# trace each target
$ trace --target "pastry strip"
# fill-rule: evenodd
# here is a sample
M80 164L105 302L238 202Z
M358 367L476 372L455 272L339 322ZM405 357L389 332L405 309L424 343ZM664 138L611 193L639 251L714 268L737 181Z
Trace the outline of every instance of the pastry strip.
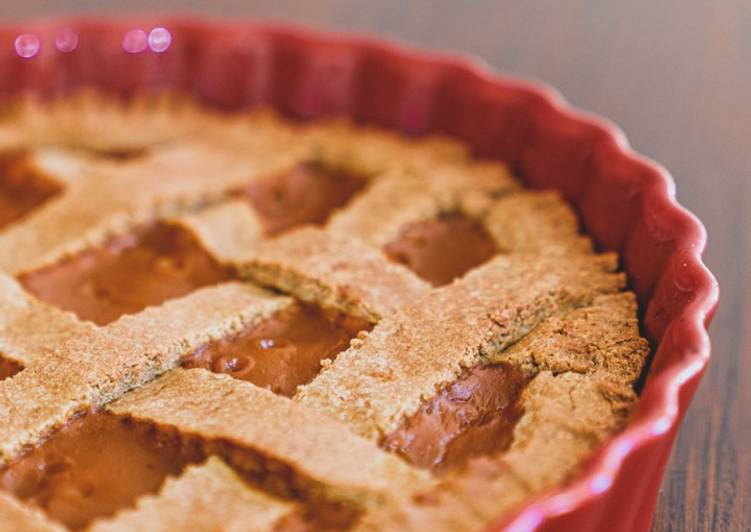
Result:
M113 413L174 427L183 435L198 435L205 440L227 442L246 451L242 466L273 483L288 483L281 489L290 494L299 493L311 500L342 501L356 507L370 507L379 505L407 491L428 482L427 475L406 465L396 457L380 450L372 443L353 434L343 425L299 403L230 377L201 370L175 370L127 395L106 407ZM228 458L231 464L234 459L230 450ZM273 471L282 471L278 477L274 478ZM282 472L289 467L290 473Z
M501 163L473 162L460 165L447 164L437 165L429 171L416 175L400 171L391 172L373 183L366 193L357 198L347 207L334 215L328 225L328 230L337 235L359 238L379 248L397 238L402 228L409 224L434 218L445 213L463 213L475 218L480 218L494 198L518 189L519 185Z
M71 313L61 311L53 307L38 301L24 292L20 285L10 277L0 274L0 355L27 366L34 361L51 352L62 343L79 335L92 332L94 328L92 324L80 321Z
M475 459L464 469L454 472L426 491L415 493L411 499L373 512L362 520L359 530L383 530L396 525L405 530L448 530L480 528L529 496L566 480L600 443L623 426L636 398L631 386L637 359L643 360L648 351L645 340L640 339L633 313L635 303L632 294L598 296L593 306L574 310L563 318L552 317L519 342L490 360L519 365L533 377L522 395L523 415L517 423L510 448L500 456ZM603 323L597 321L606 313L613 315ZM560 358L562 362L555 361L553 355Z
M520 368L529 375L542 371L551 371L556 374L567 372L607 375L613 381L632 386L639 376L649 352L649 346L646 340L640 337L636 315L637 302L632 292L598 296L590 306L575 310L563 316L553 316L524 338L504 351L492 355L487 358L487 363L508 363Z
M250 207L245 202L238 200L232 200L208 208L196 213L175 218L170 221L188 229L195 235L207 251L219 262L224 265L230 265L236 258L252 251L264 236L261 224L258 217Z
M294 505L267 495L251 488L229 467L216 457L210 457L205 464L189 466L179 478L168 478L158 495L146 495L139 499L135 508L122 511L112 518L95 522L89 529L93 532L150 530L155 532L200 531L270 531L281 518L293 511Z
M183 298L172 300L159 307L149 308L138 314L125 316L105 327L92 329L65 342L54 352L36 361L11 379L0 381L0 430L4 435L0 449L0 459L7 460L11 458L25 445L33 444L76 412L104 404L149 381L158 375L178 365L182 355L189 353L212 339L218 339L258 322L292 303L289 298L274 296L254 287L238 283L227 283L197 291Z
M426 294L430 287L404 266L392 263L379 251L355 239L333 236L321 229L315 228L304 228L258 245L255 249L234 261L240 276L263 286L271 287L306 301L337 309L345 313L374 323L406 303Z
M169 216L221 198L231 189L266 174L285 170L294 166L297 157L294 153L264 158L242 157L205 144L187 143L165 149L126 165L106 165L84 179L74 182L62 196L50 201L28 218L0 234L0 269L14 275L54 263L64 256L101 243L109 236L127 230L140 223L163 216Z
M378 175L395 168L411 171L429 170L439 162L468 161L469 153L467 146L451 138L435 135L421 139L408 139L398 134L381 129L357 126L345 121L333 121L315 124L307 129L302 141L310 146L315 159L328 166L365 175Z
M309 384L299 388L297 399L349 425L355 432L368 438L377 439L394 430L403 418L414 413L423 399L433 396L440 386L456 379L463 369L477 364L519 340L547 318L590 303L598 294L615 292L623 286L624 276L615 273L615 256L577 256L565 261L554 258L518 255L497 257L450 285L435 290L386 317L357 345L342 353Z
M563 200L557 191L520 191L500 198L495 202L484 220L484 225L496 242L501 252L515 253L561 254L568 253L593 253L592 242L587 236L580 234L578 221L576 215L569 205Z
M117 98L109 97L92 90L82 90L71 96L46 102L36 97L31 96L19 101L5 110L4 120L12 124L12 129L20 144L29 147L52 145L104 153L111 152L119 153L149 148L175 139L189 137L204 130L218 116L194 104L192 100L173 94L139 96L126 103Z
M95 158L88 153L61 148L46 147L34 149L24 156L24 160L31 172L45 177L50 180L65 186L70 185L80 179L85 178L90 167L95 164Z

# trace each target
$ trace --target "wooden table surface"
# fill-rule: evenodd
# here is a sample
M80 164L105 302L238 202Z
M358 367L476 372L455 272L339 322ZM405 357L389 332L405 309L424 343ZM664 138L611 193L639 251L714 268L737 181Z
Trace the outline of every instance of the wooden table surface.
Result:
M9 18L72 11L120 12L125 9L201 10L210 14L284 18L330 28L372 32L395 36L423 46L477 54L505 72L546 81L561 90L575 105L605 115L622 126L637 149L667 166L676 177L679 199L702 219L710 233L706 261L720 281L723 299L712 328L714 360L683 423L664 482L654 522L654 530L751 530L751 276L746 266L751 252L751 0L631 0L627 2L571 0L528 1L454 0L380 0L362 3L349 0L223 0L203 1L103 0L1 0L0 17Z

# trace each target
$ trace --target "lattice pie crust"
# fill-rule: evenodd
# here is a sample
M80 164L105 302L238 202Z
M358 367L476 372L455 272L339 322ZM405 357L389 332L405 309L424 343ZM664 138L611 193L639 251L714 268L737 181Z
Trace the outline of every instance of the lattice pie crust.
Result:
M337 121L300 125L263 112L220 115L176 96L145 97L123 104L89 91L52 102L28 99L6 108L0 126L0 210L6 209L0 234L0 355L7 369L0 391L0 530L64 530L63 513L22 486L12 468L74 425L100 416L133 431L157 433L193 456L151 490L115 509L68 525L99 530L275 530L324 528L445 530L478 529L525 500L570 478L585 459L625 423L636 400L634 388L649 349L639 334L634 295L626 291L615 255L595 253L571 209L554 191L525 191L502 163L474 160L465 146L445 137L412 138ZM224 373L185 363L186 357L254 329L285 313L310 312L325 321L331 313L354 323L349 347L313 363L313 374L283 392L252 379L233 378L231 363ZM167 290L163 299L99 322L65 303L79 291L56 296L78 268L118 260L131 238L150 238L177 234L202 255L195 268L213 272L205 281L171 294L168 274L149 290ZM264 214L276 177L298 171L357 175L354 191L316 220ZM411 433L424 417L450 403L476 415L470 425L501 423L509 433L506 443L488 452L470 432L451 441L446 454L459 465L423 464L402 445L413 436L437 444L439 432ZM426 271L457 259L431 222L463 225L462 231L481 231L490 252L439 283ZM503 413L476 411L460 385L485 374L515 389ZM421 267L409 261L413 248L434 245ZM150 276L134 260L122 283ZM466 458L455 448L459 444L470 449ZM324 190L324 204L337 194Z

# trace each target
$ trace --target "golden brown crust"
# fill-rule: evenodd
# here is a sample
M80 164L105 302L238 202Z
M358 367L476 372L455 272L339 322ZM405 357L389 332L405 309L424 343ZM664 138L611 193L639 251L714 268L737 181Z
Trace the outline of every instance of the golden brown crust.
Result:
M81 90L75 94L45 102L33 96L18 101L4 113L3 122L11 122L13 132L19 143L29 147L50 145L89 150L93 152L124 152L146 148L198 133L214 117L204 109L197 107L191 100L172 94L155 94L139 96L127 102L107 96L96 90Z
M228 441L241 447L262 461L283 464L290 468L295 479L288 480L296 489L305 491L310 498L340 501L359 507L378 506L416 486L427 485L427 475L404 464L397 458L380 450L373 444L349 432L346 427L314 410L240 380L200 369L190 370L177 369L107 406L112 412L175 427L183 434L198 434L204 439Z
M252 489L228 466L216 457L210 457L205 464L188 467L180 477L167 479L159 494L141 497L134 508L123 511L109 519L97 521L90 527L91 531L102 532L151 530L155 532L200 531L270 531L281 518L293 511L294 505Z
M229 115L222 115L220 120L210 121L204 125L200 133L200 139L234 153L266 155L268 154L299 151L304 154L300 157L306 161L314 158L311 154L312 150L308 144L304 142L304 134L303 127L284 119L271 109L254 109L248 112L240 112Z
M348 314L374 322L391 313L402 305L427 293L430 287L404 266L389 262L381 252L362 243L355 239L336 236L317 228L310 227L297 230L278 238L259 244L255 249L236 260L235 264L241 276L261 285L274 288L303 300L338 309Z
M196 236L206 250L221 264L230 265L240 256L252 251L264 236L262 227L258 218L252 209L245 203L239 200L232 200L212 206L195 213L175 218L171 221L188 229Z
M0 234L0 269L14 275L50 264L66 255L100 243L113 234L124 231L153 218L173 215L223 198L229 189L251 181L255 178L293 166L298 157L294 153L264 159L239 156L197 141L167 148L126 165L107 164L90 168L88 178L72 183L63 195L51 201L20 223Z
M579 225L576 215L556 191L521 191L498 199L493 205L484 221L488 231L494 238L502 253L538 253L543 254L592 253L592 245L589 238L579 233Z
M359 532L389 530L418 531L429 530L434 531L483 530L506 509L510 508L529 497L530 491L513 473L507 466L498 460L478 459L468 465L463 475L450 477L439 481L435 487L422 491L416 491L407 503L385 507L365 515L354 529Z
M176 430L179 436L208 442L208 454L220 454L234 471L214 457L166 483L159 495L142 497L135 508L95 524L101 528L218 528L267 529L297 506L274 499L280 494L305 503L330 503L363 512L361 529L478 529L530 496L568 479L592 451L623 425L636 399L632 387L644 364L648 344L639 337L634 296L620 293L624 283L613 256L595 256L589 239L581 234L574 212L555 192L523 191L502 164L472 160L465 145L437 136L410 141L396 134L340 122L294 125L266 111L222 116L173 97L137 99L126 105L89 92L48 104L30 100L6 111L0 122L0 153L21 156L29 171L62 185L60 193L0 233L0 271L13 275L36 269L156 217L189 228L219 262L238 269L243 279L378 323L371 333L361 335L291 401L248 383L202 370L174 369L182 357L207 341L230 335L292 304L292 300L246 284L228 283L199 291L98 328L29 297L12 278L0 274L0 354L23 364L26 369L0 383L0 461L9 460L81 410L97 406ZM437 480L377 448L376 441L469 366L497 363L519 366L530 381L521 398L523 410L508 451L483 458ZM253 209L228 197L235 187L294 168L305 162L366 176L370 186L320 228L302 228L274 240L265 239ZM407 225L446 213L461 213L483 223L502 254L448 286L434 290L408 270L387 260L380 250ZM57 529L36 512L0 493L0 523L42 530ZM187 520L199 507L201 521Z
M501 351L521 338L548 317L591 302L599 294L617 291L623 284L623 276L614 273L614 256L581 256L562 263L553 257L520 256L498 257L449 286L435 290L387 317L359 344L342 353L309 384L301 388L297 396L300 401L345 422L357 433L374 440L394 430L404 417L414 413L422 400L431 397L442 384L453 381L462 371Z
M23 445L32 444L78 411L106 403L177 365L180 357L212 339L219 338L237 331L243 327L257 322L291 303L288 298L272 296L256 288L238 283L227 283L216 287L203 289L183 298L170 301L159 307L149 308L138 314L124 317L106 327L91 329L64 342L55 352L36 360L13 378L0 381L0 431L4 436L1 442L0 459L7 460L13 457Z
M510 449L497 457L476 459L463 470L451 474L427 491L415 493L409 501L381 509L365 517L358 528L362 530L378 530L396 526L410 530L435 530L478 529L531 495L568 479L582 462L603 441L623 426L635 400L632 384L647 353L647 343L640 338L634 314L636 304L632 293L598 296L590 306L574 310L562 317L553 316L516 344L488 359L489 363L502 362L522 367L532 378L522 397L523 414L516 426Z
M529 374L547 370L556 374L567 372L607 375L610 379L631 386L640 374L649 351L648 342L639 336L635 297L631 292L597 297L590 306L572 311L564 316L552 316L526 337L508 349L488 358L488 363L505 362L519 367Z
M427 138L409 140L402 136L382 129L356 126L344 120L316 123L306 131L303 141L310 146L313 157L324 165L364 175L382 174L394 168L410 171L428 170L438 163L454 161L467 161L469 154L468 147L452 139L435 135Z
M0 273L0 354L5 358L19 362L25 366L51 352L62 342L93 330L92 324L79 321L72 313L64 312L38 301L25 293L16 281Z
M588 376L569 372L557 375L545 370L534 378L525 391L523 399L525 412L516 427L511 448L499 457L474 460L466 469L445 478L434 487L413 493L410 500L376 510L365 517L357 530L381 530L395 528L402 530L479 530L531 495L567 480L581 463L606 438L622 427L634 400L634 392L625 386L616 394L607 386Z
M494 198L518 189L519 185L510 174L505 166L496 163L474 162L461 164L443 163L423 172L411 173L403 170L390 172L374 182L366 193L353 200L349 206L333 215L327 227L330 232L343 236L356 237L380 248L395 239L403 227L409 224L433 218L445 213L463 213L475 218L481 218Z

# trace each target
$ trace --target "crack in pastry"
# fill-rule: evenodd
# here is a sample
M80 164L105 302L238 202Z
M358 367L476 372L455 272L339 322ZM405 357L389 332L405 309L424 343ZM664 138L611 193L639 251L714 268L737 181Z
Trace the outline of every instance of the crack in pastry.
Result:
M637 302L632 292L598 296L590 305L573 311L563 316L554 316L545 321L532 333L504 351L486 357L487 363L497 363L512 364L528 375L533 375L541 371L550 371L555 374L569 372L608 375L615 381L631 386L635 383L641 373L649 348L647 341L639 336L636 314Z

